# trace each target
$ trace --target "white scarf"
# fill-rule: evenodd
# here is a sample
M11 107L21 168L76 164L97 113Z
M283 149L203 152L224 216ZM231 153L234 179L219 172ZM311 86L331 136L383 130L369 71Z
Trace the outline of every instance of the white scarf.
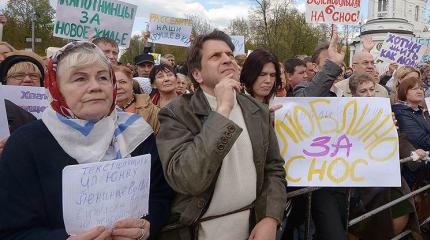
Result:
M119 159L129 157L132 152L147 138L153 133L151 126L139 115L130 113L113 111L110 115L96 122L78 119L70 119L54 111L52 107L48 107L43 113L42 120L56 140L66 153L76 160L79 163L89 163L98 162L104 160L108 160ZM105 155L113 155L113 159L106 159ZM113 153L107 153L113 149Z

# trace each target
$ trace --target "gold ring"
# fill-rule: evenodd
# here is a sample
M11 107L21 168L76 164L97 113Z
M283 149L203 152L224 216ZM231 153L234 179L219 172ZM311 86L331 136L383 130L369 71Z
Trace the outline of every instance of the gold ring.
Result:
M136 240L143 240L145 236L145 231L142 227L141 230L141 236Z

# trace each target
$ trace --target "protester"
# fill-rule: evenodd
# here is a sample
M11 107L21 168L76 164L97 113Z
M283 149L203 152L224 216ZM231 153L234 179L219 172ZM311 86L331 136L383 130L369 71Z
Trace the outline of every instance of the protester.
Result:
M176 60L174 55L172 54L166 54L162 56L164 57L162 58L165 58L169 64L170 64L173 69L176 69Z
M426 64L420 70L421 76L423 83L423 85L425 93L425 98L430 97L430 65Z
M178 96L182 95L186 93L188 93L187 86L187 77L185 75L178 73L176 75L177 81L176 92Z
M10 43L0 41L0 63L6 58L6 54L8 54L8 53L16 51L16 49L9 44Z
M281 75L280 73L281 81L281 85L277 92L276 91L276 96L279 97L286 97L289 90L289 86L287 80L285 70L285 68L282 62L279 62L279 64Z
M44 72L44 68L40 61L30 56L26 55L11 55L6 58L0 65L0 79L2 84L7 85L30 86L43 86Z
M137 69L138 77L149 78L149 75L151 71L154 66L155 62L154 61L154 57L150 54L142 54L135 57L134 61Z
M428 113L421 105L424 98L423 84L420 78L410 77L401 81L398 87L398 102L392 106L393 110L398 121L399 130L406 133L409 140L415 147L428 151L430 150L430 117Z
M344 77L343 75L344 79L345 79L349 78L353 73L353 69L351 67L347 67L345 70Z
M242 68L244 63L245 63L245 61L247 57L245 54L238 54L240 55L236 55L235 58L236 61L240 68Z
M305 80L307 81L311 81L314 77L316 73L315 68L315 64L312 60L312 57L306 57L302 60L305 62L306 66L306 76Z
M397 103L398 99L398 89L399 85L404 79L412 77L416 78L420 78L421 76L420 71L410 66L403 66L398 68L394 74L392 83L389 84L389 87L391 87L391 92L390 99L392 104L393 104Z
M307 80L307 69L306 64L304 61L297 58L291 58L293 59L288 59L284 62L285 70L287 77L289 85L288 87L289 89L293 89L300 83ZM287 96L292 96L293 94L291 91L287 93Z
M126 112L132 113L136 113L142 116L145 120L152 128L155 134L157 134L159 130L159 125L158 116L159 108L153 104L151 100L149 95L145 94L138 94L134 91L133 86L132 72L129 68L122 66L115 66L113 69L116 77L117 83L117 99L116 103L119 108Z
M372 76L367 73L356 73L352 75L351 76L349 82L349 88L353 97L374 97L375 95L375 90L376 84Z
M143 40L142 38L144 45L143 55L144 54L153 53L154 51L154 46L155 44L149 41L150 39L150 33L151 32L147 31L143 33Z
M247 93L248 93L262 103L269 104L281 84L280 69L278 61L276 57L272 54L266 50L262 49L256 49L246 59L241 71L240 76L240 83L242 83Z
M350 232L362 239L368 239L372 238L379 239L388 239L393 237L402 232L409 222L410 229L419 232L413 200L406 200L385 211L380 213L358 224L350 229ZM357 217L384 204L410 193L410 189L402 179L402 188L356 188L352 189L352 198L350 208L351 219ZM349 87L353 97L375 97L375 93L376 83L374 77L364 72L362 73L354 73L349 79ZM423 151L421 149L417 150L411 148L404 136L399 136L401 148L408 148L407 155L414 151L422 155ZM399 157L408 157L406 156Z
M6 112L9 129L9 132L12 133L20 127L32 121L36 120L36 118L30 113L26 111L10 101L6 99L4 100ZM8 138L4 138L6 139L0 139L0 158L1 156L3 151L4 145L5 145Z
M62 169L69 165L111 160L151 153L151 177L149 201L149 215L144 219L124 219L115 223L112 228L103 226L92 228L79 236L71 236L67 239L90 239L133 238L148 239L150 230L151 238L155 239L161 227L169 215L171 191L164 179L151 127L137 115L115 111L115 79L109 61L95 44L87 42L72 42L63 47L51 60L48 67L46 79L46 86L52 99L51 104L45 111L41 120L35 121L15 131L6 143L0 163L0 202L3 207L0 213L0 239L26 238L31 239L66 239L68 236L64 228L64 222L62 214ZM86 126L85 135L79 127L82 124Z
M118 45L116 41L110 38L104 37L96 37L98 38L94 38L91 42L98 46L109 60L111 62L112 66L114 66L118 65L118 60L119 50Z
M161 159L167 181L177 193L172 207L171 224L166 227L160 239L222 239L275 239L277 227L281 222L286 202L285 173L275 134L270 122L268 108L252 97L242 94L240 83L233 77L239 74L233 58L234 46L229 36L222 32L216 30L209 34L197 37L189 49L188 57L189 75L192 80L198 83L199 87L194 95L186 95L179 97L160 111L159 118L161 126L157 139Z
M312 57L312 61L316 64L316 68L318 72L315 76L311 81L304 81L298 84L293 91L293 95L296 97L325 97L336 96L331 90L334 82L341 73L340 65L344 63L343 62L345 56L346 48L342 47L339 52L337 48L338 36L335 32L329 44L323 44L317 47Z
M394 73L398 68L399 67L398 63L394 62L395 63L390 63L388 67L388 70L382 75L380 77L379 83L384 86L388 87L388 88L391 92L391 88L387 86L386 86L390 79L392 79Z
M375 77L379 82L379 75L375 76L376 72L375 64L373 56L369 52L365 51L362 51L355 54L352 59L352 66L354 73L367 73ZM335 84L336 88L340 90L338 95L349 97L347 96L351 96L351 92L349 88L349 79L345 79ZM383 86L376 82L375 93L375 97L389 97L388 92Z
M162 65L157 65L153 67L150 73L149 77L152 87L158 91L151 98L152 102L160 108L164 107L169 103L175 98L177 97L176 88L177 83L176 74L175 70L169 65L161 64Z

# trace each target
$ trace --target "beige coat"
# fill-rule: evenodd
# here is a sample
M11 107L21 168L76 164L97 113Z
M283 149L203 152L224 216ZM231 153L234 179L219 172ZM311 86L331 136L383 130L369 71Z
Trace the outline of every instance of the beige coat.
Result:
M154 135L158 133L160 128L160 124L158 120L158 114L160 110L160 108L155 105L151 102L150 96L146 94L137 94L135 95L136 103L136 113L142 116L148 124L150 124L154 132Z

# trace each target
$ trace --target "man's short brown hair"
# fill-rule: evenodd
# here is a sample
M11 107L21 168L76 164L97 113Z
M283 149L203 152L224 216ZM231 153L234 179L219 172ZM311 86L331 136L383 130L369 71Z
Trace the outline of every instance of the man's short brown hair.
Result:
M233 52L235 48L234 45L231 40L230 36L223 32L215 29L214 31L208 34L204 35L200 35L194 40L193 44L189 48L187 57L188 73L189 78L195 83L196 83L196 81L192 75L194 69L196 69L200 70L201 68L202 53L201 51L205 42L209 40L216 40L223 41L229 46L232 51Z
M376 84L376 83L373 77L369 74L365 72L360 72L362 73L354 73L350 76L349 81L349 88L351 92L351 93L355 94L359 85L360 85L367 82L372 82L375 86Z
M91 39L91 41L93 44L98 45L99 43L108 44L112 45L113 46L118 49L118 43L114 40L110 38L104 37L98 37Z

